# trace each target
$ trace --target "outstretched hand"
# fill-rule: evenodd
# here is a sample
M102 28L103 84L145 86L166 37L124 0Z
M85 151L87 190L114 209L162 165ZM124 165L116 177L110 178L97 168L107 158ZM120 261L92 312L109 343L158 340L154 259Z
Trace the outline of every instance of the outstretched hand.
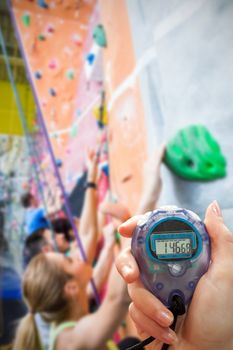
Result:
M97 183L98 181L99 172L98 169L98 157L95 151L93 150L89 151L88 150L86 162L87 170L87 180L88 182L92 182Z
M100 206L100 211L105 215L109 216L118 227L122 222L123 222L127 220L130 216L130 213L128 209L123 203L119 202L113 203L115 202L107 201L103 201Z
M217 202L213 202L207 209L205 219L205 224L211 240L211 263L208 270L199 281L197 285L190 305L186 315L175 334L169 327L172 323L173 317L169 310L154 296L142 286L139 277L139 270L137 264L129 250L122 253L117 260L117 269L128 284L128 288L132 303L130 307L130 314L136 325L143 337L154 336L160 341L172 344L168 350L216 350L214 349L228 350L233 349L233 330L232 325L233 303L232 293L233 277L233 236L225 225ZM123 236L130 237L137 223L141 216L137 216L130 219L119 227L119 231ZM154 342L147 348L151 350L156 350L161 348L161 343Z
M143 182L142 195L139 206L136 212L140 214L148 211L152 210L155 208L161 192L162 186L161 172L160 171L165 152L165 146L166 145L162 144L152 153L145 163L143 171Z

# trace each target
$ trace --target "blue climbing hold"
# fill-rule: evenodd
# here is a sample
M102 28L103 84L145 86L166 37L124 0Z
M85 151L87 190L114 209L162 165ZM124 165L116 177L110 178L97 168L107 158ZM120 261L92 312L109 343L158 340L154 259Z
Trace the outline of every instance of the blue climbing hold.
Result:
M48 5L44 0L37 0L37 5L41 7L41 8L48 9L49 6Z
M40 71L36 71L35 73L35 77L38 81L39 80L42 78L42 75Z
M62 165L63 164L61 159L56 159L56 163L57 167L61 167Z
M76 114L77 117L79 117L82 113L80 109L77 109Z
M55 90L52 88L49 89L49 94L54 97L57 95Z
M91 53L89 53L86 58L89 64L92 65L94 62L95 58L95 54Z
M108 177L109 175L109 166L107 160L105 163L104 161L101 165L101 169L106 176Z
M98 120L97 123L98 127L101 129L103 129L105 125L104 124L104 123Z

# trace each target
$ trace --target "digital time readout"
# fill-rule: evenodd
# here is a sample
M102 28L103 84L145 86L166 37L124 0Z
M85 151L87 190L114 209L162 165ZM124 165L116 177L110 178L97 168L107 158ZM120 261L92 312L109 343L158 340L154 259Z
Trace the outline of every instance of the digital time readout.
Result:
M191 254L192 250L191 239L187 238L179 239L180 238L176 238L172 239L157 239L155 243L156 253L158 255L168 255Z

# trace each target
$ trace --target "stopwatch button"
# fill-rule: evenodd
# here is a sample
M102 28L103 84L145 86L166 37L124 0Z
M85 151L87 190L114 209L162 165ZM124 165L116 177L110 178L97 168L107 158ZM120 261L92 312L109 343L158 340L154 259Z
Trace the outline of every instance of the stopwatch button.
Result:
M164 288L164 284L160 282L156 284L156 289L160 291L161 290Z
M188 284L188 286L192 291L195 287L196 283L192 281L191 280Z
M170 273L174 276L179 276L183 274L185 268L183 268L185 267L179 264L170 264L168 265Z
M180 208L174 205L164 205L166 206L162 206L158 209L162 209L168 211L174 211Z
M150 215L151 215L152 212L150 211L148 212L146 212L141 219L139 219L138 223L137 221L137 226L142 227L146 224L148 220Z

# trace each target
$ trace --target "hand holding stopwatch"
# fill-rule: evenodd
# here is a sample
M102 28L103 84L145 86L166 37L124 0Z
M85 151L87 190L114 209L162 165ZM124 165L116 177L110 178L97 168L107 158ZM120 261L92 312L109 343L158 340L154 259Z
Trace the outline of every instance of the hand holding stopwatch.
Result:
M207 271L210 259L210 244L208 235L204 225L198 216L192 211L172 206L174 207L162 207L145 215L142 220L138 222L133 234L131 248L139 267L141 280L145 287L177 315L184 313L185 309L189 304L197 284L202 275Z

